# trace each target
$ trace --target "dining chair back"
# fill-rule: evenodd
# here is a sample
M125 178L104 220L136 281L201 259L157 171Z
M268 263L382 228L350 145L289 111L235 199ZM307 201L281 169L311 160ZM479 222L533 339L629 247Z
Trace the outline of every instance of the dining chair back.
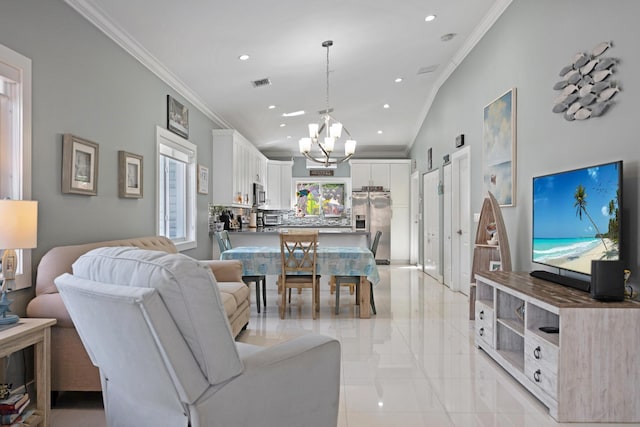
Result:
M374 258L375 258L377 251L377 250L382 233L381 231L377 231L374 238L372 243L370 249L374 256Z
M224 230L215 233L215 236L219 245L220 253L233 248L230 240L228 231Z
M281 296L280 316L283 320L287 302L286 291L289 288L289 304L291 297L291 288L295 288L299 289L308 288L312 289L312 315L315 320L319 306L319 283L320 275L316 274L316 256L318 236L318 231L296 231L289 230L280 232L280 242L282 271L280 280L281 282Z
M336 295L335 314L339 314L339 302L340 286L349 286L350 288L355 287L356 291L356 304L359 304L360 296L358 282L359 284L360 277L356 276L335 276L331 278L334 284ZM381 231L377 231L371 244L370 249L375 260L375 258L382 233ZM370 291L370 303L373 314L377 314L373 290L373 284L369 281Z
M266 307L266 275L243 275L242 278L244 283L248 285L248 283L254 282L256 286L256 300L257 312L261 313L260 289L262 286L262 304ZM224 230L215 233L215 236L219 245L220 253L232 249L232 246L228 231Z

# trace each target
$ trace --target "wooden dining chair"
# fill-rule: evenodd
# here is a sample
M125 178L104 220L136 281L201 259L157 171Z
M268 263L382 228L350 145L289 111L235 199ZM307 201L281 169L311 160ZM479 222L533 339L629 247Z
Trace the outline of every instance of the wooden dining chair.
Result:
M295 231L289 230L280 232L280 243L282 271L280 280L281 292L280 319L284 319L287 301L287 288L289 291L288 299L291 303L291 288L301 289L308 288L312 289L312 318L316 319L319 308L319 287L320 275L316 274L316 255L318 239L318 231Z
M360 281L360 276L334 276L335 284L336 301L335 306L335 314L339 314L339 304L340 286L347 285L355 287L356 291L356 304L359 304L360 299L358 282ZM382 232L378 230L370 247L370 251L372 252L374 261ZM373 289L373 285L369 280L370 292L370 303L373 314L377 314L374 297Z
M262 287L262 302L266 308L266 275L243 275L242 279L245 284L249 285L249 283L255 283L256 289L256 300L257 312L261 314L260 288ZM228 231L225 230L214 233L219 245L220 253L232 249L232 245L230 239Z

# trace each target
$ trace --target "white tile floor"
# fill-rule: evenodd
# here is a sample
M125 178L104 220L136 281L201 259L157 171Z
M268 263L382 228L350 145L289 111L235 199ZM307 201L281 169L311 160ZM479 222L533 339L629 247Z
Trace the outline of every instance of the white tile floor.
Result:
M548 415L546 408L473 344L473 323L468 320L468 300L466 296L452 292L415 268L398 266L379 266L382 282L374 289L378 314L370 319L356 319L354 301L345 287L341 293L341 314L334 315L334 300L324 283L321 294L321 314L316 321L311 320L309 291L295 298L285 320L280 320L278 314L278 299L273 278L269 279L268 307L257 315L253 300L249 327L240 337L240 341L261 345L271 345L298 335L314 332L336 337L342 344L341 402L338 425L342 427L495 426L561 426ZM57 406L52 411L52 427L103 427L105 422L99 394L70 393L61 395Z

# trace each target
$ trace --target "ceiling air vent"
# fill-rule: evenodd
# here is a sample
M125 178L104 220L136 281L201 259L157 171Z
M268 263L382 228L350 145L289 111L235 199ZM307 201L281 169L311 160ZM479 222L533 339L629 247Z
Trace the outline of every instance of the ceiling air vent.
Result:
M271 84L271 82L269 78L262 78L264 79L255 80L251 82L254 88L255 87L256 88L269 85Z
M439 65L437 64L435 65L427 66L419 68L417 72L418 75L430 73L434 72L438 67Z

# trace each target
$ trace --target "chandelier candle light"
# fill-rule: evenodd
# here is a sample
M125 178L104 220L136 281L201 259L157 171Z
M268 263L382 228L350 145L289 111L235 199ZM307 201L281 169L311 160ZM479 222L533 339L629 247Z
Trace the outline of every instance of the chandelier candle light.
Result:
M328 167L335 164L344 162L350 159L355 153L356 141L352 139L351 135L346 128L331 115L333 109L329 107L329 48L333 45L333 41L327 40L321 44L327 49L326 72L326 109L318 112L321 116L321 122L309 124L309 137L299 139L299 147L300 153L310 160ZM340 140L343 132L349 137L345 142L345 157L331 160L330 156L334 149L336 141ZM313 144L317 144L323 156L322 158L315 158L310 153ZM321 137L324 130L325 134L324 138Z

